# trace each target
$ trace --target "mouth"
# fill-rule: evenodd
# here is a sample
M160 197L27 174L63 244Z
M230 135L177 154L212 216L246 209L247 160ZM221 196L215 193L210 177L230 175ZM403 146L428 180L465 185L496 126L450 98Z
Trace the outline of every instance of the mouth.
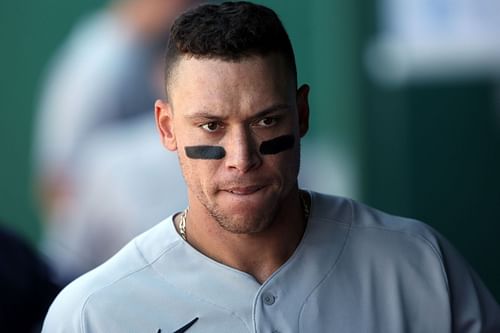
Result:
M230 193L234 195L238 195L242 196L254 194L264 188L266 186L260 185L253 185L249 186L237 186L223 189L223 191Z

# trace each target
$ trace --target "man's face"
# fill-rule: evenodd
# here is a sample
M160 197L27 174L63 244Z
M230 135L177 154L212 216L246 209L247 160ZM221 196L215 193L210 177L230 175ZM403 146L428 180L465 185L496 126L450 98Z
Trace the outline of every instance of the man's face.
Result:
M303 86L297 92L289 71L279 56L272 55L264 57L253 56L237 62L212 59L181 58L173 70L169 85L169 103L157 102L156 109L157 120L164 145L171 150L177 150L181 166L188 188L190 206L204 209L223 229L235 233L255 233L266 229L278 214L296 187L300 156L300 139L307 131L308 106L307 102L308 86Z

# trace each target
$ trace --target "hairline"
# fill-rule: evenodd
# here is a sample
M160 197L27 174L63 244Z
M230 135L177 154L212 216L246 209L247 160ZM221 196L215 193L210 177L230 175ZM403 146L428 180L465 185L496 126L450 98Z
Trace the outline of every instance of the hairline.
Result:
M274 55L281 59L281 63L285 68L293 82L295 88L296 90L298 84L296 67L292 68L294 64L287 60L285 55L277 51L271 51L267 53L257 52L242 53L237 57L230 57L208 54L201 55L189 53L177 53L169 62L164 71L164 90L166 101L171 103L171 100L169 96L169 88L176 71L181 61L190 59L205 60L215 60L230 63L239 63L254 58L261 58L263 59Z

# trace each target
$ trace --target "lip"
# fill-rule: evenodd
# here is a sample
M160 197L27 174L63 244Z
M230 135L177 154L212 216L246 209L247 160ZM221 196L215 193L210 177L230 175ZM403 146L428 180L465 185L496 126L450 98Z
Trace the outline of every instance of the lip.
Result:
M234 195L242 195L240 196L246 195L250 195L260 190L265 187L262 185L252 185L250 186L237 186L223 189L223 191L227 192Z

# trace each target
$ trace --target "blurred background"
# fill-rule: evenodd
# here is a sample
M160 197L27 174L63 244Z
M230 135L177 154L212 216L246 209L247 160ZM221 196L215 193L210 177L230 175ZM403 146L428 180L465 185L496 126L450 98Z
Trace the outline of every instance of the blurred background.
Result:
M301 182L313 189L354 198L391 213L415 218L425 221L447 237L469 261L498 300L500 294L500 103L500 0L448 1L372 0L344 2L328 0L302 1L258 0L278 12L289 32L296 53L300 82L311 84L311 129L304 143ZM40 109L54 55L74 32L75 24L108 3L102 0L48 1L1 2L0 7L0 33L2 45L0 104L0 219L3 226L12 229L31 245L42 248L47 236L47 215L38 198L36 140ZM100 204L115 198L108 184L122 184L119 176L130 179L130 173L116 174L121 166L131 164L128 150L102 167L93 165L89 168L99 175L92 197L101 195ZM90 144L109 152L113 144L101 145L102 136L98 136ZM157 196L165 188L160 181L156 186ZM121 205L134 206L134 201L123 200ZM137 171L139 179L145 172L154 177L154 172ZM134 156L134 161L145 161L144 156ZM54 130L66 126L63 122L54 126ZM113 128L115 132L125 131L127 137L131 131ZM74 107L68 102L68 113ZM172 212L164 208L166 216ZM150 225L160 220L146 222Z

